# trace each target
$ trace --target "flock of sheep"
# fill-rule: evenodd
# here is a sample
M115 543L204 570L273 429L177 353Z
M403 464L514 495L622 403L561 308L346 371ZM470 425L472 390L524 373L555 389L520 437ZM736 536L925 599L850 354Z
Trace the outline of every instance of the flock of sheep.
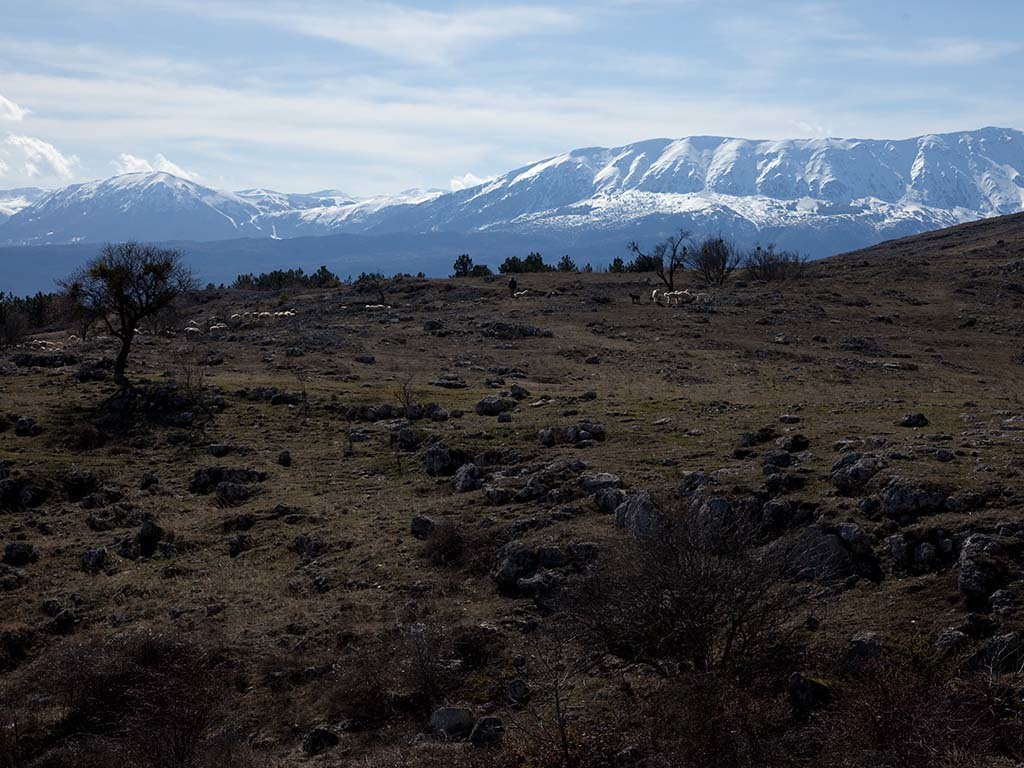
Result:
M679 306L693 304L704 304L710 302L711 298L709 294L703 293L692 292L688 289L673 291L669 291L659 288L655 288L651 294L651 301L659 306ZM630 294L634 304L639 304L639 295Z
M228 330L233 327L238 327L254 323L260 323L276 319L294 317L296 313L292 310L285 310L272 312L268 311L247 311L232 314L226 322L217 316L212 316L205 321L199 320L192 320L184 329L185 336L201 336L205 333ZM204 332L203 325L206 329Z

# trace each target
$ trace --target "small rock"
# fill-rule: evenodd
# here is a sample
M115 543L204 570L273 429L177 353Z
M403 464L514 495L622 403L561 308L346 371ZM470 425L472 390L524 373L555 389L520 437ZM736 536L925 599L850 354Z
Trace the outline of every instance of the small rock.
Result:
M504 733L504 725L502 721L499 717L492 715L487 715L476 721L469 736L469 740L472 745L476 747L487 747L496 746L501 743Z
M7 544L4 551L2 562L7 565L17 568L29 565L38 561L39 557L34 547L31 543L18 541Z
M430 729L438 738L451 741L463 741L469 736L475 726L475 721L471 711L467 708L455 707L445 707L435 710L430 719Z
M897 426L912 428L918 428L927 426L930 422L923 413L909 413L904 415L896 422Z
M313 728L303 736L302 745L304 753L311 756L319 754L330 748L338 745L340 741L339 735L333 727L328 725L320 725Z
M106 564L108 554L106 548L96 548L94 549L87 549L80 558L80 565L82 570L91 573L96 573L103 569Z
M421 540L427 540L438 525L432 518L424 515L418 515L411 520L410 531L414 538Z

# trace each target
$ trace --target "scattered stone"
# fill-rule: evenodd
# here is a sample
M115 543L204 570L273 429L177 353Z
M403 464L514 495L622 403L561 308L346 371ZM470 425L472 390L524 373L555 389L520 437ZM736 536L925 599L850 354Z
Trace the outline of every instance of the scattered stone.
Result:
M482 486L483 482L480 471L475 463L469 462L460 467L453 476L452 481L453 490L458 493L462 493L474 491L478 489Z
M906 518L912 519L922 515L935 513L941 511L945 506L947 495L940 490L916 485L904 480L897 479L890 482L879 494L880 512L887 517L898 520Z
M80 565L82 570L89 573L97 573L103 569L107 562L108 553L106 548L97 548L93 549L87 549L82 555L80 559Z
M539 565L539 557L536 550L529 548L518 542L513 541L505 545L499 552L496 566L491 575L500 593L510 596L515 596L520 582L534 575Z
M440 476L452 476L464 464L466 459L464 452L451 449L445 442L436 442L428 447L424 456L425 470L428 475L433 477Z
M20 437L34 437L42 434L42 429L32 417L19 417L15 423L15 436Z
M469 737L475 725L475 720L470 710L462 707L443 707L434 711L430 719L430 729L438 738L449 741L462 741Z
M995 539L985 534L973 534L966 539L961 549L958 563L960 570L957 583L959 590L970 603L987 604L991 595L1001 584L1003 576L1001 557L1004 552L1002 545Z
M531 690L528 684L523 680L518 678L511 681L507 687L507 694L509 699L513 704L520 705L528 703L531 697Z
M411 520L410 531L413 537L419 540L427 540L438 525L432 518L424 515L418 515Z
M228 538L228 554L232 559L237 557L241 554L254 548L255 543L252 537L247 534L234 534Z
M500 745L504 734L504 725L502 720L494 715L487 715L477 720L469 736L470 743L475 747L491 747Z
M880 658L884 650L884 646L878 633L873 631L861 631L852 636L848 647L847 658L852 667L860 667Z
M615 525L624 529L635 538L641 539L655 537L660 530L662 523L661 516L656 504L648 491L641 491L628 497L615 511Z
M314 727L304 735L302 742L302 749L305 754L311 756L317 755L333 747L337 746L340 742L340 738L334 727L327 725L319 725Z
M832 690L831 686L817 678L810 677L798 672L793 672L787 680L787 690L790 702L795 714L799 717L804 718L811 712L828 704L832 697Z
M935 649L941 653L949 653L957 651L966 646L970 641L969 636L961 630L954 628L946 628L938 633L934 642Z
M921 413L909 413L904 415L896 422L897 426L909 428L918 428L928 426L929 421L925 415Z
M831 467L831 480L841 494L849 496L859 494L871 479L875 477L886 465L885 461L874 456L853 452L843 454Z
M626 500L627 493L620 488L608 487L599 490L595 493L593 499L596 506L602 511L611 514Z
M586 494L593 494L608 489L616 489L621 488L622 484L621 478L615 474L604 472L588 472L581 475L578 480L579 485Z
M482 398L476 405L475 409L477 414L483 416L497 416L508 411L513 410L516 406L515 400L492 395Z
M134 542L138 549L140 555L144 557L151 557L156 551L158 545L165 534L164 529L152 520L146 520L142 525L139 530L135 535Z
M6 565L18 568L29 565L38 561L39 557L34 547L31 543L20 541L7 544L4 550L2 561Z

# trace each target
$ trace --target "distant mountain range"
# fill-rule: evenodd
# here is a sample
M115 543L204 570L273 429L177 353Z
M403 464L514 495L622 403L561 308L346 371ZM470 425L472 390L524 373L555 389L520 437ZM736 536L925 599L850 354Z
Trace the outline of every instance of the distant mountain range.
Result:
M744 245L769 242L821 256L972 220L1024 210L1024 133L1011 129L989 128L900 140L812 139L768 141L715 137L649 140L616 148L579 149L517 169L484 184L460 191L409 190L396 195L362 199L334 190L295 195L256 188L228 193L164 173L129 174L49 191L30 189L0 191L0 245L54 245L132 239L165 242L308 238L342 234L381 239L374 247L380 269L389 270L387 241L429 235L455 249L468 248L482 233L493 244L543 243L597 264L623 254L626 240L654 240L675 229L725 235ZM492 260L503 254L479 253L478 261Z

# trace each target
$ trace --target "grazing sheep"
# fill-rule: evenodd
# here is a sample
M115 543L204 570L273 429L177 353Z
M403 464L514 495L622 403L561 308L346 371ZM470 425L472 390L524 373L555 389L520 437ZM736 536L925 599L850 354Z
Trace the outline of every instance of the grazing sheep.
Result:
M197 327L189 326L184 329L184 333L189 336L202 336L203 332Z
M630 299L631 297L632 304L637 305L641 304L641 297L639 294L629 293Z

